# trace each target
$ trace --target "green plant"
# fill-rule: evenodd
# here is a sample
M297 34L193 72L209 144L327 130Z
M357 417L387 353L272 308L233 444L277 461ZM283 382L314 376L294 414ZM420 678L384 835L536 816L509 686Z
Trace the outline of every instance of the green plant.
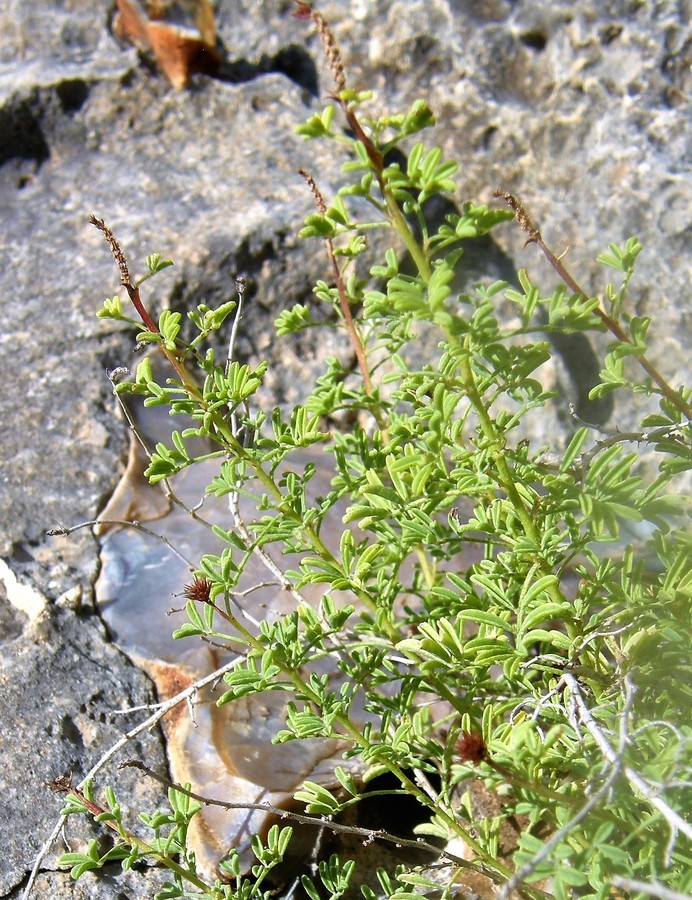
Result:
M154 323L112 232L96 219L117 258L123 284L145 327L137 339L159 346L177 375L159 385L147 361L115 391L137 393L195 421L153 451L147 474L152 482L168 479L199 460L187 448L193 436L211 440L221 467L207 491L229 498L233 528L216 529L228 544L222 553L201 559L181 638L205 637L240 650L243 662L227 672L223 703L266 690L286 693L286 722L276 742L337 737L348 745L344 758L360 760L360 777L337 767L332 790L307 780L296 795L310 817L336 816L356 805L373 778L387 772L426 812L419 833L438 841L447 868L442 885L424 865L379 872L379 897L454 896L454 884L469 866L500 887L502 894L608 897L618 886L636 894L691 890L690 823L684 816L690 757L689 619L692 572L685 506L673 483L690 468L690 390L671 388L645 355L649 320L628 314L626 292L641 246L634 238L598 259L619 273L620 286L606 286L604 303L582 291L513 196L502 194L511 210L468 204L434 228L425 215L429 198L455 189L455 166L437 149L414 142L404 166L391 153L435 121L423 100L404 114L367 118L368 94L350 91L327 22L303 2L297 13L318 25L336 84L333 103L298 129L306 138L331 141L345 147L347 184L327 203L313 174L303 173L317 204L300 234L324 240L330 276L316 285L315 297L334 311L330 325L319 325L306 304L281 312L276 323L279 336L318 326L343 328L358 362L351 370L332 360L307 400L287 417L252 412L252 398L261 388L266 366L249 367L204 345L235 311L232 303L188 313L196 337L183 341L181 315L167 311ZM124 827L113 795L96 808L89 791L73 794L64 813L90 812L117 833L115 848L64 857L76 876L115 857L126 865L150 855L170 868L173 880L158 897L240 898L270 895L262 882L286 852L292 829L276 829L252 847L258 863L245 873L233 851L222 866L227 881L207 882L186 847L186 826L199 807L180 786L170 792L171 812L144 818L156 837L146 844ZM524 425L551 412L539 369L551 358L546 331L612 333L595 397L617 389L657 401L635 433L601 432L579 422L559 462L521 437ZM562 277L563 285L544 295L523 270L518 290L498 281L461 294L454 287L466 242L515 217ZM229 601L249 554L273 548L301 552L300 566L285 576L297 599L294 611L252 633ZM345 896L358 860L330 858L301 880L309 898ZM315 466L293 466L294 453L310 447L326 451L334 463L331 491L316 501L308 492ZM364 270L368 232L387 227L407 255L407 267L396 248ZM476 778L503 801L496 814L479 821L469 787ZM337 553L324 540L332 509L345 497L348 505ZM415 363L416 328L438 332L437 358ZM500 827L508 820L521 820L520 844L509 854L500 851ZM242 491L258 497L257 518L240 521L235 500ZM349 433L328 430L324 422L345 411L357 423ZM657 473L649 477L636 450L642 443L656 456ZM105 302L100 316L127 321L118 297ZM313 583L326 591L317 608L299 597ZM310 668L326 659L342 677L338 683ZM474 853L472 865L448 849L459 841ZM372 211L372 220L354 220L350 200ZM510 326L498 314L501 298L516 311ZM472 545L480 559L460 567L459 558ZM147 259L150 276L166 265L156 255ZM335 111L344 115L348 135L334 125ZM638 526L629 543L622 523ZM354 710L364 700L368 720Z

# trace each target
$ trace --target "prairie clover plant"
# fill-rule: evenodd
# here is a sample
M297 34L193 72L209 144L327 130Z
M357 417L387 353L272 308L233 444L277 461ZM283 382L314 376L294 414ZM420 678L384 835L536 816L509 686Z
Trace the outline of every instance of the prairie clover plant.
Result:
M421 806L420 835L439 849L438 867L405 865L379 872L379 888L362 887L364 897L455 897L468 871L484 874L500 896L673 896L692 889L690 786L690 538L685 529L687 509L675 484L691 465L689 389L671 387L645 356L649 319L628 314L626 293L641 246L634 237L598 258L617 278L600 299L586 294L551 250L514 196L496 209L469 203L434 228L426 216L427 200L455 191L456 164L415 137L435 121L427 103L418 100L406 113L368 118L370 94L349 89L330 28L321 15L301 2L297 14L318 26L335 83L332 102L297 129L306 139L332 142L346 151L345 183L330 200L320 194L319 172L303 173L317 205L300 234L325 243L325 279L315 286L315 297L334 311L330 325L317 324L307 303L279 313L278 336L318 327L343 328L354 352L353 368L332 359L301 407L267 418L252 407L267 367L242 365L230 354L221 360L207 342L212 332L228 332L235 303L189 312L195 339L181 340L181 314L165 311L153 322L112 232L96 219L120 265L122 282L144 326L137 340L158 345L177 375L159 385L146 361L116 392L134 392L194 421L153 452L146 475L157 483L198 462L187 447L193 436L210 441L221 465L207 492L231 499L225 548L200 560L181 637L201 636L230 646L242 659L227 675L222 703L263 691L284 691L287 716L276 742L337 737L346 747L331 790L307 780L296 795L307 816L330 822L357 803L375 777L384 773ZM285 854L295 823L275 828L252 844L258 863L244 872L234 851L222 865L223 881L205 881L186 845L186 827L200 805L179 786L170 790L171 811L143 817L155 836L145 843L126 829L111 791L103 808L93 803L91 786L73 793L65 812L90 811L117 833L113 849L64 856L76 876L115 857L126 867L145 855L169 867L172 881L157 897L267 898L266 876ZM520 437L523 420L553 414L540 369L552 355L546 332L612 334L594 398L611 392L645 394L651 409L635 432L599 431L578 421L560 458ZM454 287L467 239L484 235L513 217L556 268L562 285L547 295L522 270L517 289L497 281L460 294ZM294 610L252 633L229 601L249 552L301 552L300 565L284 576L296 599ZM292 889L313 898L348 896L357 859L335 857L318 863ZM334 470L329 494L314 500L308 490L315 468L291 462L307 447L325 452ZM420 328L437 330L437 356L415 366L412 345ZM365 265L370 232L389 228L392 245L376 265ZM257 495L259 512L251 522L232 517L238 493ZM479 782L498 802L493 815L478 815L471 787ZM330 512L344 497L348 505L336 542L327 540ZM116 297L105 302L101 317L129 321ZM510 851L501 850L502 828L518 823L519 839ZM317 607L300 599L303 588L317 583L325 592ZM354 427L341 432L326 425L347 414ZM641 467L641 447L656 459L657 472ZM498 313L499 300L515 309L509 325ZM167 264L154 255L147 260L150 276ZM324 675L326 660L341 680Z

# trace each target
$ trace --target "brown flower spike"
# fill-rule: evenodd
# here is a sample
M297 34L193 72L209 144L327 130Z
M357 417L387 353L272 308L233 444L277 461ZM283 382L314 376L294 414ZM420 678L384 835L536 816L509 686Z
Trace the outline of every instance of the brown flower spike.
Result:
M300 0L296 0L297 8L294 13L295 18L306 20L312 20L316 26L324 47L330 70L336 86L337 96L346 89L346 79L338 45L326 19L318 12L312 9L309 3Z

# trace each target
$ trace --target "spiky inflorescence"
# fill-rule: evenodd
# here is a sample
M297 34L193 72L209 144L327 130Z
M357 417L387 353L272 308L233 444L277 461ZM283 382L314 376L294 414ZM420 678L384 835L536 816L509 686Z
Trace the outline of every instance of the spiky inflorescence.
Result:
M94 225L98 230L102 232L109 246L118 266L120 272L121 282L123 286L129 286L131 283L129 270L125 256L118 242L110 228L106 225L104 221L92 214L89 219L90 223Z
M294 14L297 18L310 19L315 23L324 46L329 65L336 87L338 95L346 89L346 79L339 48L336 40L326 19L303 0L296 0L297 8Z
M185 585L183 589L183 596L188 600L204 602L206 603L210 601L210 595L212 584L208 579L196 576L191 584Z
M527 244L540 239L540 233L529 216L526 210L520 202L514 195L499 190L493 192L493 197L505 199L505 201L515 213L517 222L520 226L529 236Z
M299 173L304 179L308 185L315 199L316 205L321 215L326 215L327 210L325 202L321 193L313 177L308 172L300 168Z

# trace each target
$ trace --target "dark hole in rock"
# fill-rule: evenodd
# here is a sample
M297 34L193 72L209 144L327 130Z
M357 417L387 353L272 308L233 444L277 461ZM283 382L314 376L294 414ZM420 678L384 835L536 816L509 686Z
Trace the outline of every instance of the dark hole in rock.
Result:
M0 643L13 640L21 635L23 631L23 623L26 622L26 616L14 608L4 596L4 589L0 591Z
M573 395L572 399L577 415L584 420L595 425L604 425L609 419L613 410L613 395L609 394L593 400L588 396L591 390L599 381L601 366L591 343L583 333L565 334L549 332L547 337L567 369L572 385Z
M312 96L319 96L319 81L316 67L313 59L305 49L296 45L291 45L280 50L272 56L264 55L255 64L244 58L230 59L224 58L215 77L219 80L231 83L243 83L270 73L281 73Z
M485 130L483 134L481 144L483 149L487 151L491 149L495 140L495 137L498 132L498 128L495 126L488 126Z
M388 150L384 157L384 162L386 166L398 165L402 171L406 171L407 161L407 157L401 150L401 149L395 146ZM352 137L354 136L352 132L348 130L349 135Z
M509 14L513 2L505 0L451 0L450 5L453 12L460 12L479 22L495 22L504 20Z
M12 560L17 563L30 563L34 562L34 557L26 548L22 543L15 543L12 548L11 555Z
M429 820L429 812L412 795L399 793L391 796L368 797L369 793L401 790L401 785L396 777L389 772L370 781L364 791L364 799L357 805L359 826L376 830L382 830L399 837L415 839L414 827ZM429 779L435 788L440 788L439 780L429 776ZM427 842L436 843L435 839L426 838ZM413 779L415 773L407 772L408 776ZM428 851L422 851L426 857L430 855Z
M690 63L692 59L692 38L689 38L678 46L669 46L669 52L664 55L660 64L660 69L665 78L669 81L684 94L688 93L690 82Z
M86 101L89 95L89 87L85 81L81 79L71 79L63 81L57 85L56 91L62 110L67 114L76 112L80 110Z
M49 158L50 150L41 125L39 111L36 107L38 98L35 95L31 97L13 97L4 108L0 109L0 165L14 159L32 160L39 166Z
M429 35L418 35L414 40L409 51L415 66L421 65L427 62L430 55L435 48L440 45L438 40Z
M547 44L548 38L544 32L538 29L532 29L524 32L519 35L519 39L523 45L535 51L540 52L544 50Z
M352 834L324 829L321 834L312 826L294 825L294 839L293 856L270 875L270 882L279 896L290 896L295 900L303 900L309 896L300 885L301 874L308 874L319 889L320 879L314 876L314 864L320 860L327 860L335 853L343 860L354 859L356 866L345 897L362 897L360 887L366 885L379 894L381 888L376 873L380 866L392 872L398 864L419 865L423 866L436 860L437 854L423 848L399 847L393 842L380 840L364 841L362 833ZM360 829L367 829L407 840L416 840L415 827L429 820L429 814L415 798L408 794L381 795L383 791L401 791L401 785L392 774L388 773L375 778L364 787L359 802L335 818L338 824ZM426 843L442 848L444 842L425 836ZM435 790L439 788L439 779L428 777ZM305 849L311 842L312 853L308 854ZM413 779L413 773L409 771L407 775ZM367 796L376 792L378 796Z
M291 45L278 51L273 60L273 70L282 73L300 87L307 91L313 96L317 97L319 92L319 81L316 67L313 59L305 49L296 45Z
M435 861L438 855L424 848L398 847L395 843L378 840L364 843L362 835L339 834L325 830L320 848L320 859L329 859L332 854L338 854L341 859L355 859L356 865L346 896L355 898L361 896L361 887L366 886L380 895L381 886L377 877L377 869L381 867L393 872L398 864L425 866ZM364 799L337 818L339 823L386 833L407 840L416 840L415 827L429 819L429 815L417 800L408 794L380 795L368 798L367 793L401 790L401 786L393 775L386 774L373 779L364 790ZM436 839L425 836L425 843L443 846ZM409 777L413 778L413 772L408 772ZM432 786L438 789L439 782Z
M62 717L61 724L61 737L80 747L83 747L83 739L81 733L75 724L69 716L66 715Z

